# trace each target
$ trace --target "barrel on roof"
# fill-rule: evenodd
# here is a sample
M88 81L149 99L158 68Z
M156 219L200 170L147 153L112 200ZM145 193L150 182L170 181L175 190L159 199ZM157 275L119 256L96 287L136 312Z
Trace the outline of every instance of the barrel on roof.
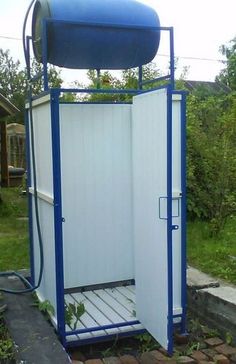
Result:
M42 61L43 20L48 18L47 27L47 59L48 63L67 68L82 69L126 69L143 65L152 61L156 54L159 46L160 38L160 31L156 28L161 27L157 13L151 8L135 0L37 0L34 7L32 27L32 32L34 48L34 53L38 61Z

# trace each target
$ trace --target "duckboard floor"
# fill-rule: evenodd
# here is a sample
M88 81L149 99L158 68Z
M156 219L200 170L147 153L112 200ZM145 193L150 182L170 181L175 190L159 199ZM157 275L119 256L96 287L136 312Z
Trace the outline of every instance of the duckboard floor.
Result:
M112 288L96 289L89 291L80 292L68 294L65 295L65 300L68 305L69 303L76 304L83 303L85 307L85 313L81 316L77 325L76 330L83 329L91 329L90 332L83 333L76 335L67 336L67 343L75 342L83 344L91 342L107 340L111 337L118 336L128 336L145 331L143 326L140 324L131 325L119 327L119 324L122 324L136 321L135 302L135 285L129 285L127 286L121 286ZM92 331L92 329L108 325L115 325L118 327L111 328L104 330ZM72 331L74 320L70 328L67 324L66 330L67 332Z

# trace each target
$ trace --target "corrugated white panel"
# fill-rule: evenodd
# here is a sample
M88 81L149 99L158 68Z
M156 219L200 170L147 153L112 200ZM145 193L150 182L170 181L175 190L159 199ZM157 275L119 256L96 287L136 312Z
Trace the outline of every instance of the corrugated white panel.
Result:
M133 166L134 208L134 242L136 294L136 305L137 317L148 331L154 336L163 347L167 348L168 342L167 324L168 306L167 256L167 221L159 219L159 198L167 195L167 97L166 90L159 90L149 93L134 97L132 128L133 134Z
M53 177L52 160L51 137L51 116L50 103L49 101L42 104L38 105L33 108L34 137L35 143L36 168L37 174L37 187L39 191L48 195L53 196ZM32 163L31 164L31 171L32 169ZM30 161L32 162L32 157ZM32 185L33 187L33 180Z
M172 187L175 194L176 199L182 191L181 190L181 97L180 95L173 97L172 110L172 115L173 143L172 147L173 151L172 160L173 164L172 175ZM174 311L178 314L182 313L181 292L181 253L182 249L181 244L181 236L182 232L181 223L181 198L180 198L173 201L173 207L178 205L179 209L179 216L172 219L173 225L179 225L179 230L173 230L172 238L173 244L172 243L173 253L173 303ZM173 216L177 216L177 213L174 213L174 207L173 209Z
M43 243L44 255L44 269L42 282L39 289L37 291L41 300L49 300L56 310L56 299L55 276L55 262L54 239L54 220L53 193L52 153L51 130L51 120L50 101L43 98L43 103L40 103L40 100L33 106L33 118L34 130L36 165L37 180L38 200L40 223ZM40 262L39 257L39 249L38 234L36 225L34 201L34 197L32 197L33 202L32 207L33 232L34 248L35 278L36 284L38 279ZM31 175L33 175L32 154L32 144L31 147ZM33 189L30 189L30 190L33 195ZM32 187L33 185L33 178L31 177L32 181Z
M56 296L55 273L55 261L54 238L54 215L53 206L44 201L39 199L38 202L39 207L40 223L43 243L44 255L44 266L43 277L42 282L40 286L37 290L39 297L42 301L47 300L52 304L56 312ZM40 267L39 250L38 235L36 226L36 222L34 208L34 201L33 203L33 225L34 247L35 276L36 282L37 283L39 272Z
M63 215L65 219L63 226L64 236L65 284L66 288L129 279L134 277L133 258L132 211L131 176L131 105L65 105L61 104L60 109L61 141L62 185Z

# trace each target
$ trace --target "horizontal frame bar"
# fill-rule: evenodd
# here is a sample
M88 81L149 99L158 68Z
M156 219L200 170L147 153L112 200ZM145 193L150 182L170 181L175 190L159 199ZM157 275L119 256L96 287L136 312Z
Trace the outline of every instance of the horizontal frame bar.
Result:
M131 326L140 324L141 323L137 320L133 321L125 322L115 324L105 325L97 327L86 328L84 329L75 330L69 331L71 332L66 331L65 335L68 336L76 335L98 331L105 330L122 327Z
M66 342L66 344L67 348L71 347L75 347L85 345L101 342L105 342L113 340L119 338L123 338L137 335L142 334L147 332L147 330L145 329L138 329L140 330L136 330L118 333L116 334L112 334L104 336L99 336L87 339L81 339L77 338L77 340L69 341Z

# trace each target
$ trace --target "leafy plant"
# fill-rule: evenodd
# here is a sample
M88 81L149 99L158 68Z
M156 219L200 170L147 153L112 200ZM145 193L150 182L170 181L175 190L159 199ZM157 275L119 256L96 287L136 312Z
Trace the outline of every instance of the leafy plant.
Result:
M3 319L2 315L0 315L0 361L2 364L3 360L10 360L14 358L15 351L14 344L8 332Z
M55 310L53 306L49 300L44 300L46 301L39 302L38 305L39 310L44 313L50 315L48 316L55 315Z
M140 348L141 352L152 351L150 350L158 349L160 346L152 336L148 333L144 333L144 334L137 335L136 338L140 343Z
M85 307L83 302L75 303L67 303L65 300L65 318L66 324L68 324L74 330L76 330L78 323L81 317L85 312Z

